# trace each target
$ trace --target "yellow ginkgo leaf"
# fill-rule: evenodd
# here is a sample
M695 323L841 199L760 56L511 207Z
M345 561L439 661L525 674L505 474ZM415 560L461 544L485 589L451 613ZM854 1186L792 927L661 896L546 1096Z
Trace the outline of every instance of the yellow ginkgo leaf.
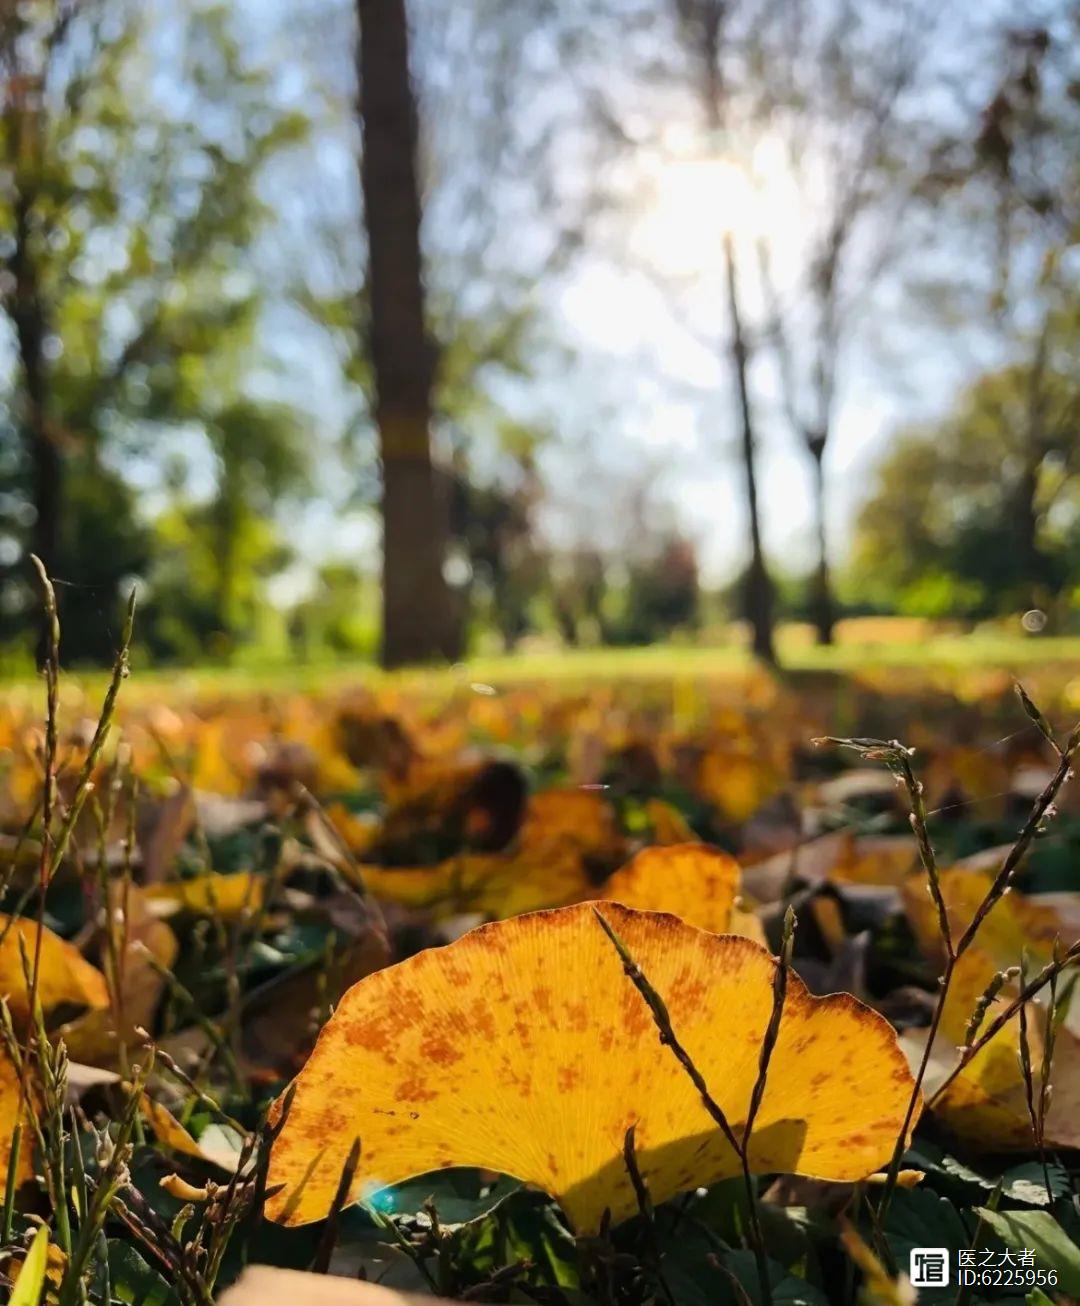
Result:
M1075 905L1070 914L1040 903L1039 899L1011 891L999 899L980 925L975 940L978 948L996 963L995 970L1019 963L1025 949L1041 960L1049 960L1055 936L1070 943L1080 930ZM994 877L990 872L958 867L940 872L939 883L953 937L958 938L968 926L990 890ZM901 889L904 906L920 947L931 959L940 956L942 951L937 912L928 890L926 873L917 873L906 879Z
M543 791L530 797L520 835L521 844L535 847L568 844L579 848L598 866L615 867L625 855L625 839L619 827L614 808L601 791L587 788L562 788Z
M211 1164L230 1172L235 1170L239 1154L236 1150L208 1149L195 1139L165 1106L143 1093L140 1098L140 1112L158 1141L166 1148L179 1154Z
M468 853L453 857L431 868L389 868L361 865L364 886L375 898L407 907L440 908L451 912L472 911L499 918L576 902L599 892L586 871L581 849L561 840L553 844L521 845L511 852L496 854Z
M692 924L715 933L729 932L740 879L740 869L735 859L721 850L700 842L644 848L606 881L598 892L599 896L635 909L671 913Z
M226 921L238 919L243 913L258 911L263 904L266 886L266 877L245 871L223 874L208 873L189 879L147 886L143 891L145 900L155 914L167 916L182 911L197 915L214 915Z
M202 1159L203 1154L197 1142L168 1109L144 1092L140 1095L139 1104L140 1112L156 1137L165 1147L182 1155Z
M326 1216L354 1138L362 1142L351 1198L442 1167L473 1166L510 1174L555 1196L578 1232L596 1231L606 1208L617 1222L638 1209L622 1156L626 1130L635 1125L638 1163L655 1202L739 1172L738 1160L670 1050L660 1042L650 1014L595 914L601 910L667 1004L673 1026L736 1132L743 1128L773 1002L775 960L753 941L703 932L669 915L633 911L615 903L586 903L483 926L444 948L426 951L359 982L345 994L296 1082L292 1107L271 1153L269 1214L281 1223L300 1224ZM749 1145L750 1164L758 1172L792 1172L841 1181L859 1180L890 1157L914 1086L888 1022L847 994L816 998L792 975L765 1093Z
M763 946L767 946L767 939L764 927L758 915L747 905L737 905L732 910L731 919L726 932L748 938Z
M33 1175L33 1151L34 1133L20 1085L17 1069L5 1050L0 1046L0 1182L5 1182L10 1168L14 1134L17 1123L21 1121L22 1125L16 1184L21 1184Z
M1023 1075L1019 1057L1019 1017L1017 1013L996 1033L933 1103L934 1112L958 1135L984 1150L1028 1150L1034 1145ZM976 946L967 950L955 967L934 1052L933 1069L927 1085L932 1090L957 1063L957 1047L964 1042L970 1016L999 968L996 960ZM1067 1027L1060 1027L1055 1034L1051 1097L1044 1125L1047 1145L1072 1148L1080 1145L1080 1039ZM1028 1004L1028 1039L1037 1090L1047 1010L1037 1001ZM1017 995L1016 984L1010 982L990 1004L981 1028L985 1029ZM905 1038L916 1057L925 1049L925 1031Z
M46 927L42 932L37 988L37 997L46 1016L60 1006L102 1008L108 1005L109 997L104 976L70 943L62 939ZM38 928L37 922L26 918L13 918L0 914L0 995L7 998L13 1021L19 1027L29 1022L29 997L23 963L23 951L33 966Z
M841 853L828 872L827 878L834 883L887 887L898 886L918 862L917 847L908 835L868 835L856 836L845 832Z
M707 753L701 760L697 781L697 788L702 797L714 805L726 820L737 823L745 822L764 802L782 787L783 778L769 759L758 753L718 748Z
M439 907L451 911L473 911L499 918L570 904L599 894L597 887L624 857L625 840L612 808L602 794L592 790L558 789L539 793L529 800L526 816L517 837L509 847L497 853L465 852L429 868L390 868L363 864L360 868L364 884L376 898L408 907Z

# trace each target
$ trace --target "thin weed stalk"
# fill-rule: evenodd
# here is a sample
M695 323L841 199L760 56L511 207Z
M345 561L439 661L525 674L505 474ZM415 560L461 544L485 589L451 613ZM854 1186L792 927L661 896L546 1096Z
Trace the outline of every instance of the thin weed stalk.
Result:
M311 1272L324 1275L328 1273L339 1230L341 1212L347 1203L361 1155L361 1141L358 1136L353 1142L341 1172L338 1183L311 1266Z
M37 573L46 617L46 643L43 669L46 683L46 713L42 810L42 831L37 888L39 896L34 954L28 986L28 1005L32 1020L36 1007L44 932L45 898L55 863L52 835L53 814L57 799L57 757L58 753L60 625L55 590L42 562L36 555L31 555L31 562ZM20 1081L20 1101L26 1104L28 1088L25 1070L29 1063L28 1057Z
M955 938L940 883L936 855L929 832L923 785L915 776L910 759L915 753L897 740L828 737L812 741L817 745L829 744L853 750L867 760L884 762L907 792L910 807L909 822L914 833L936 913L945 958L937 998L909 1100L887 1172L879 1206L879 1216L883 1222L895 1190L903 1157L919 1108L923 1086L939 1032L957 963L974 941L984 920L1008 889L1032 842L1056 813L1055 801L1063 785L1072 777L1075 756L1080 744L1080 725L1075 728L1064 746L1059 745L1051 728L1019 685L1019 695L1026 714L1034 721L1057 755L1057 768L1035 801L1024 825L967 926ZM946 1083L956 1077L957 1068Z
M784 939L774 981L772 1009L759 1056L759 1068L741 1138L735 1133L722 1107L712 1096L703 1076L675 1033L665 1002L644 974L617 933L605 918L599 908L594 906L593 912L619 956L625 973L647 1005L660 1034L661 1042L670 1048L698 1092L703 1104L738 1158L746 1196L751 1240L763 1301L769 1306L772 1301L772 1290L765 1243L759 1214L756 1184L750 1167L749 1150L752 1126L763 1096L770 1062L778 1037L792 949L795 920L794 913L790 906L785 916Z
M623 1154L624 1164L634 1192L648 1245L648 1255L657 1284L664 1299L671 1306L675 1306L675 1298L663 1273L661 1249L657 1235L655 1213L648 1187L637 1161L635 1141L636 1124L631 1124L625 1132Z
M977 1039L962 1048L958 1060L927 1100L927 1106L931 1108L942 1098L950 1086L969 1064L1018 1013L1031 1000L1069 967L1080 963L1080 940L1051 961L1034 977L1020 988L1019 992L982 1030Z

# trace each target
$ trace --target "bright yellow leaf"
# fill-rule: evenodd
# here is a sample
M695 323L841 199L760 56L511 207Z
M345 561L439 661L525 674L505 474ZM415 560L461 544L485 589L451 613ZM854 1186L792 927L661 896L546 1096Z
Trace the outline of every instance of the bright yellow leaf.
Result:
M741 906L737 904L733 909L727 932L731 934L738 935L748 938L758 943L763 947L767 946L767 937L761 921L757 914L747 906Z
M684 843L643 849L606 881L598 892L603 898L640 910L668 912L712 933L729 932L740 879L740 869L735 859L721 850L702 843Z
M326 1216L353 1139L362 1139L361 1159L351 1195L354 1199L410 1177L451 1166L475 1166L512 1175L555 1196L579 1232L596 1231L606 1207L618 1222L637 1209L622 1157L626 1129L635 1125L639 1165L655 1202L738 1172L737 1159L670 1050L661 1044L648 1010L606 936L590 902L483 926L444 948L429 950L363 980L345 994L298 1079L292 1108L272 1151L269 1184L283 1186L267 1205L273 1219L297 1225ZM888 1022L847 994L816 998L792 975L766 1090L749 1148L753 1170L797 1173L841 1181L860 1180L890 1158L914 1084ZM706 933L667 915L637 912L609 902L600 907L668 1006L674 1028L736 1130L742 1129L757 1074L760 1044L772 1010L775 960L750 940Z
M1080 933L1080 924L1074 907L1071 915L1042 904L1037 897L1028 897L1012 890L999 899L980 925L976 938L977 947L997 963L995 970L1018 964L1025 949L1042 960L1049 960L1054 939L1059 936L1067 944ZM994 876L989 872L957 867L940 872L939 881L954 941L967 927L990 890ZM910 923L922 950L931 958L939 957L942 951L937 912L929 892L925 872L909 876L902 886L902 897Z
M60 1006L100 1008L108 1005L109 997L104 976L82 956L78 949L45 927L42 934L37 992L41 1007L46 1016ZM29 998L22 957L23 950L32 967L34 961L38 927L37 922L23 917L15 919L0 913L0 934L4 935L0 947L0 996L6 996L15 1026L25 1026L30 1019Z
M770 797L782 787L783 778L767 758L755 753L718 748L708 753L702 758L697 779L698 792L716 807L725 819L735 823L743 823Z
M158 1141L165 1147L181 1155L200 1160L228 1171L234 1171L239 1157L239 1151L209 1150L196 1140L165 1106L143 1093L140 1098L140 1111Z
M934 1104L934 1111L957 1135L983 1150L1029 1150L1034 1144L1019 1056L1019 1015L1014 1015L963 1070ZM934 1052L934 1073L927 1082L931 1091L958 1061L957 1047L964 1041L969 1018L999 967L997 961L975 946L964 954L955 969ZM1080 1147L1080 1040L1066 1025L1056 1031L1051 1081L1053 1088L1046 1120L1046 1142L1050 1147ZM1037 1093L1047 1009L1039 1002L1031 1002L1028 1007L1029 1040ZM980 1028L985 1029L1017 995L1016 984L1008 984L992 1003ZM925 1046L925 1032L906 1038L917 1056Z
M889 887L898 886L918 862L917 847L908 835L870 835L856 836L846 832L842 852L828 873L827 878L834 883Z
M0 1047L0 1183L5 1182L10 1167L13 1138L16 1123L21 1120L23 1124L16 1180L20 1184L30 1178L34 1172L32 1163L34 1135L20 1089L19 1077L15 1066L5 1051Z
M393 868L361 865L365 885L376 898L410 907L441 907L450 911L475 911L498 918L564 905L597 895L599 883L624 858L625 840L610 804L596 790L556 789L536 794L529 801L524 822L515 840L506 850L496 853L465 853L451 857L431 868Z
M157 904L157 912L168 915L181 910L197 915L215 915L226 921L235 920L244 913L258 911L263 903L266 886L266 877L246 871L224 874L204 874L191 879L147 886L143 891L145 899L152 904Z

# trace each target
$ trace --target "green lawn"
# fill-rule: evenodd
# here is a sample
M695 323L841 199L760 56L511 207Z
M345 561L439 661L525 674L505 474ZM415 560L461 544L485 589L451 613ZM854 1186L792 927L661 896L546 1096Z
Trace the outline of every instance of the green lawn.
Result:
M837 670L848 671L880 667L1019 667L1036 663L1070 664L1080 673L1080 636L1035 638L991 635L942 635L920 642L880 644L843 643L832 647L807 646L802 640L787 639L782 628L778 641L778 654L783 668L793 671ZM460 669L462 674L495 681L556 677L671 676L701 675L744 670L752 664L747 651L731 646L716 648L661 645L643 648L578 650L508 657L475 658Z
M748 652L732 644L715 647L660 645L639 648L530 651L521 654L477 657L455 666L409 670L389 676L367 663L204 666L184 670L135 668L123 695L128 699L150 697L176 702L195 696L282 690L325 692L354 684L417 683L436 688L455 682L504 684L526 681L582 682L626 678L695 678L737 675L752 667ZM791 672L835 671L864 672L893 668L947 675L975 669L999 668L1017 672L1038 666L1070 678L1080 675L1080 636L1031 637L996 634L942 634L919 640L865 643L849 642L822 649L807 643L804 630L781 627L778 644L782 667ZM103 672L68 674L67 679L95 694L105 682ZM21 677L0 682L0 694L34 686L33 678Z

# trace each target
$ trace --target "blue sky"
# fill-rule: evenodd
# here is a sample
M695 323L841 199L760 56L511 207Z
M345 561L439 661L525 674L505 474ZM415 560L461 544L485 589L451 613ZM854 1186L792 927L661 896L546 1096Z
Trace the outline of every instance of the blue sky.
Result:
M716 223L707 189L681 193L668 154L678 162L692 133L693 109L673 100L664 106L677 128L663 150L612 164L604 181L622 201L590 224L583 252L565 270L532 286L527 294L538 319L538 346L532 376L505 384L502 392L511 410L543 420L558 436L543 459L552 497L543 521L552 538L565 542L596 536L617 541L621 523L618 485L646 480L658 506L698 541L707 579L726 581L743 563L742 472L736 457L736 412L724 344L727 330L719 239L708 239ZM280 217L264 241L269 264L309 259L322 285L333 285L336 267L354 272L359 253L355 128L349 118L351 5L238 0L258 57L275 69L278 96L312 111L318 126L310 147L275 169L265 190ZM832 546L842 557L853 521L891 432L945 410L960 384L1000 356L995 340L969 333L948 338L912 309L908 290L945 252L932 246L934 214L923 213L906 238L905 253L856 319L842 374L841 399L827 461ZM323 498L289 517L289 534L305 561L280 588L283 595L302 586L312 564L335 555L373 564L379 537L370 513L346 509L349 486L332 451L334 433L347 422L356 402L342 386L331 342L292 311L277 307L268 318L267 340L280 365L271 387L309 414ZM775 375L764 356L754 366L752 381L761 403L760 460L767 548L779 565L802 570L811 560L810 466L777 410ZM436 284L453 257L452 221L436 187L426 221L429 273ZM442 139L452 140L453 78L432 78L427 123L434 167ZM815 216L794 193L785 197L781 186L767 207L780 215L777 248L794 247ZM309 237L311 223L333 233L338 265ZM528 228L506 221L497 236L511 246ZM749 250L754 223L737 219L733 233ZM687 255L666 268L662 255L674 245ZM751 276L745 291L751 319L756 308ZM425 38L433 48L442 29L431 28Z

